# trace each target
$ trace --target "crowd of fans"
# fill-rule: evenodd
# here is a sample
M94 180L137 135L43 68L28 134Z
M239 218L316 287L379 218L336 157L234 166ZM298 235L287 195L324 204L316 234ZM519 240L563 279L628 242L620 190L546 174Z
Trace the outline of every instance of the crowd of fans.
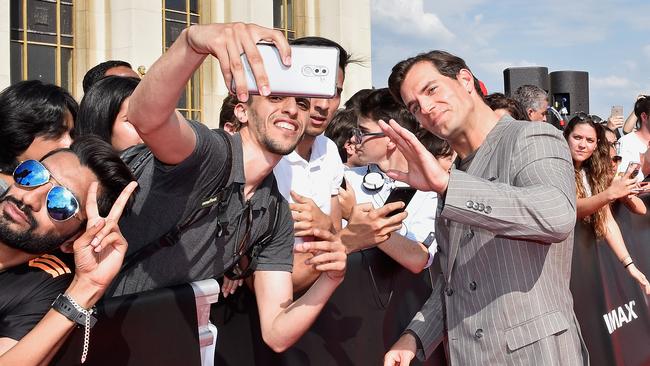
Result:
M233 76L232 56L214 50L226 43L226 34L250 32L276 41L283 56L288 51L276 32L255 26L219 25L224 28L191 27L141 80L126 61L106 61L89 70L83 80L84 95L79 105L65 89L35 80L18 82L0 93L0 189L5 192L0 202L0 287L0 359L7 364L37 364L49 360L74 323L49 306L55 301L65 302L82 314L79 322L89 332L92 307L102 296L117 296L213 277L220 279L223 298L213 309L213 320L219 327L218 357L222 364L319 364L378 364L431 294L430 268L439 249L435 235L436 211L441 199L437 193L417 190L409 201L386 203L393 191L405 185L387 175L387 171L409 171L408 159L381 124L391 120L416 137L446 172L461 162L449 143L421 126L417 119L388 88L359 90L339 109L347 65L354 61L348 52L332 40L316 37L297 38L292 44L338 47L340 56L335 98L325 99L262 95L248 96L239 89L223 101L218 130L210 130L198 121L187 121L173 108L186 79L208 53L218 58L228 85ZM611 116L604 120L577 112L563 131L574 167L578 219L590 223L598 237L604 239L633 279L650 295L650 285L629 254L609 206L619 200L633 212L644 216L647 210L639 196L650 191L643 179L650 173L650 97L639 96L629 117ZM497 93L480 96L502 121L547 121L548 95L536 86L523 85L510 97ZM359 352L360 344L375 343L382 353ZM252 355L240 352L242 342L251 342ZM63 196L70 201L62 209L53 206ZM259 329L249 337L238 336L252 327ZM195 203L217 202L199 210ZM351 335L340 331L348 326L356 331ZM353 325L346 316L363 320Z

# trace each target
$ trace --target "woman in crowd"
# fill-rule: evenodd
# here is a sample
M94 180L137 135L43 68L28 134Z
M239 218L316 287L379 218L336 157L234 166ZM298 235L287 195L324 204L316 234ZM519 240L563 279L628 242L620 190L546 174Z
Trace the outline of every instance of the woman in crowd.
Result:
M74 131L75 136L94 134L98 136L103 140L109 142L118 152L143 142L132 124L126 118L128 109L129 99L141 79L129 77L109 76L96 83L84 96L81 102L78 116Z
M571 119L564 132L574 164L577 193L577 213L578 219L585 220L593 226L596 236L604 239L631 276L638 282L646 294L650 294L650 284L643 273L638 270L629 254L624 242L618 225L612 215L610 208L610 203L617 199L629 200L633 196L634 190L637 186L635 179L630 178L630 171L623 176L612 177L609 145L602 127L594 122L589 116L580 115Z
M20 81L8 87L0 93L0 159L0 194L13 183L12 174L19 162L30 159L39 160L50 151L59 148L67 147L71 144L70 131L74 126L78 108L76 101L65 89L52 84L46 84L38 80Z

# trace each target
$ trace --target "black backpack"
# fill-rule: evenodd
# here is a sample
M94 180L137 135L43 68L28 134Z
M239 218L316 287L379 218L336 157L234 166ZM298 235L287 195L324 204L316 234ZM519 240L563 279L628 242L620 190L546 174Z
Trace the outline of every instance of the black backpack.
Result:
M179 240L182 233L210 212L212 207L223 201L224 195L230 194L233 182L231 178L232 172L232 153L231 138L225 131L213 128L212 132L223 135L227 145L228 156L225 167L229 174L224 174L218 183L209 185L211 189L197 201L188 206L180 222L161 237L146 245L141 249L125 259L121 270L125 271L134 265L152 255L160 249L175 245ZM275 204L269 205L269 217L271 221L266 233L246 251L250 258L250 264L244 272L233 272L232 269L237 265L238 259L234 265L224 270L232 280L248 277L254 272L259 255L264 246L273 238L279 214L279 208L280 200L276 200ZM140 177L145 166L151 163L155 157L149 148L144 143L124 150L120 155L121 159L131 168L136 178Z

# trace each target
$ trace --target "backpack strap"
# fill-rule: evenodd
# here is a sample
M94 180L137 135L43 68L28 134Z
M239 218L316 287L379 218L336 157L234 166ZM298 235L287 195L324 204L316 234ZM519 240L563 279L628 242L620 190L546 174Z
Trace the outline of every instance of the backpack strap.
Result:
M241 279L249 277L256 270L258 258L265 246L267 246L274 237L279 216L281 200L276 197L275 204L269 205L269 224L265 233L255 242L251 248L247 249L249 263L247 267L242 271L239 265L239 259L237 259L231 267L224 272L224 275L233 280Z
M151 242L129 257L125 259L121 271L125 271L129 269L137 263L149 257L162 248L175 245L179 240L181 235L184 231L209 213L214 205L222 201L222 199L231 189L233 179L232 164L232 145L230 137L225 131L216 129L211 131L223 136L227 146L227 157L225 161L225 169L228 173L212 179L211 183L218 179L220 180L215 184L207 184L212 188L197 202L195 202L188 206L182 220L168 232L164 234L158 239ZM135 157L134 164L142 164L146 158L141 158ZM152 154L150 150L146 149L151 156Z

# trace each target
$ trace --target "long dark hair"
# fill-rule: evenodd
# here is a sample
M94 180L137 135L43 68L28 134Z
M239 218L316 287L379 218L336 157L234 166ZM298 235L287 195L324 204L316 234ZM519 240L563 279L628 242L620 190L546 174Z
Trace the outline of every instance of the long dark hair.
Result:
M18 163L17 156L27 150L37 136L43 136L54 139L58 139L67 131L68 127L65 122L66 111L71 114L74 122L77 116L78 106L73 97L64 89L56 85L44 83L38 80L28 80L19 82L4 89L0 94L0 170L11 173Z
M94 84L92 88L84 96L80 104L79 113L75 126L73 136L75 137L93 134L99 137L110 144L111 140L113 127L116 118L125 99L131 95L139 83L140 79L129 77L109 76Z
M611 165L608 140L606 138L604 128L600 125L594 122L591 116L580 113L575 117L571 119L563 133L566 140L568 141L570 135L577 125L585 124L591 127L595 130L597 139L596 147L592 155L581 164L581 169L585 171L592 195L600 193L607 189L611 181ZM593 214L583 219L587 222L591 222L598 237L602 237L607 233L606 220L606 206L603 206ZM584 186L580 169L575 168L575 178L577 194L578 198L586 198L586 190Z
M51 151L42 160L50 156L63 151L73 152L79 160L82 166L88 167L97 177L99 185L97 194L98 206L98 210L101 216L107 216L112 206L124 188L132 181L136 181L136 178L129 167L122 160L110 144L92 135L87 135L74 140L69 148L63 148ZM125 207L124 212L128 212L134 200L135 193L133 194Z

